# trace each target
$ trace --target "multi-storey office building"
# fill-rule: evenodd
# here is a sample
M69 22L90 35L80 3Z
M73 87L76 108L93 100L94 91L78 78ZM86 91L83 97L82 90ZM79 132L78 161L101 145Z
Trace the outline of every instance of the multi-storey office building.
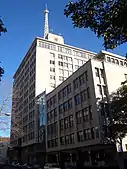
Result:
M16 121L12 126L12 130L16 130L14 124L16 124L16 126L20 126L18 132L11 134L11 143L12 147L17 146L24 147L24 151L28 152L31 151L33 155L33 150L30 150L30 147L34 145L38 142L38 115L39 111L36 105L36 97L40 94L45 91L47 93L51 91L68 77L88 60L93 57L94 57L95 53L82 49L71 46L65 44L62 36L55 35L50 33L47 28L48 14L48 10L45 10L45 27L44 38L38 37L34 40L32 44L21 63L16 72L14 76L13 90L12 113L12 121ZM24 153L23 156L24 160L28 161L29 156L34 156L32 155L28 155L28 153Z
M127 63L124 58L105 51L101 51L100 53L96 55L94 59L91 59L75 72L65 81L57 87L51 92L46 96L47 103L46 134L46 150L48 154L48 161L56 161L60 160L72 163L76 161L76 159L81 159L80 163L89 162L101 161L110 160L110 165L113 161L113 151L110 154L110 150L113 150L112 145L105 145L105 138L108 133L107 126L109 114L108 104L109 96L112 92L116 90L127 77Z

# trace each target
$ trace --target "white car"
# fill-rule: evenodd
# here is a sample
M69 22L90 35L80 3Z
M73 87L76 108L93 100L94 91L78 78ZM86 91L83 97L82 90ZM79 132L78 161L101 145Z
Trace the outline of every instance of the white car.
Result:
M44 169L60 169L59 165L57 164L51 163L47 163L46 165L45 163Z

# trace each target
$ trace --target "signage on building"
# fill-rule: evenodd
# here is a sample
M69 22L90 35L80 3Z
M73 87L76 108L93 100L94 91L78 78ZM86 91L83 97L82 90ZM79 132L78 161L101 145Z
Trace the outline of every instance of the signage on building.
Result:
M45 113L46 109L46 92L45 91L39 95L37 99L37 103L39 107L39 142L43 142L45 135L45 119L46 111Z

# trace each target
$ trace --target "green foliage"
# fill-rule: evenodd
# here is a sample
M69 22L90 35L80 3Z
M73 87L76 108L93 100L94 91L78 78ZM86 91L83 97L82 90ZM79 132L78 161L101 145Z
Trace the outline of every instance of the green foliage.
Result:
M0 36L2 32L3 33L7 32L7 30L4 26L3 22L0 18ZM4 73L4 69L0 67L0 80L1 82L1 78Z
M109 127L110 132L111 136L110 134L110 139L114 141L115 142L119 142L120 144L122 143L122 139L124 138L127 133L127 85L122 85L117 91L112 94L111 99L110 107L111 113L111 119L112 119L110 124Z
M0 18L0 36L3 31L3 33L7 32L7 30L4 26L3 22Z
M78 0L75 2L70 1L68 5L67 3L65 10L64 9L64 14L68 17L70 16L72 20L74 27L83 28L88 28L94 32L97 36L98 38L103 37L104 41L104 45L105 49L112 49L123 43L127 42L127 23L126 19L127 13L127 0Z

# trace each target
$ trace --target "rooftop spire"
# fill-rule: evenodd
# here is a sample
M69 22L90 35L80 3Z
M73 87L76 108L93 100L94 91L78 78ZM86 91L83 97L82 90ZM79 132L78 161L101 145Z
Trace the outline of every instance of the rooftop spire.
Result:
M45 14L44 19L44 38L46 38L46 37L49 32L48 18L48 14L49 12L47 8L47 4L46 3L46 7L44 11L44 16Z

